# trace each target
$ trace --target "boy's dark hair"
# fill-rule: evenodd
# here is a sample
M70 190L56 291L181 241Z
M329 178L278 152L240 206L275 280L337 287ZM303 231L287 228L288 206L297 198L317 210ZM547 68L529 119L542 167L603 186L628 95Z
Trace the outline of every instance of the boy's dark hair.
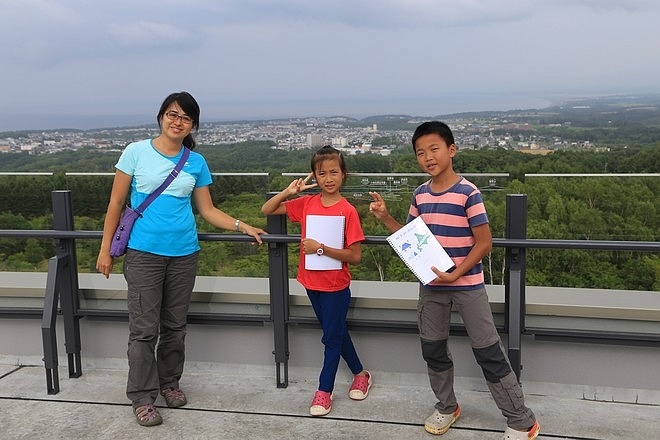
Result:
M161 106L157 115L157 121L160 129L162 118L167 109L172 103L176 102L181 108L193 121L192 128L196 130L199 128L200 108L194 97L188 92L183 91L179 92L173 93L166 97ZM196 145L196 142L191 134L188 134L183 141L184 145L192 151Z
M326 145L321 148L312 156L311 161L311 171L315 173L317 165L325 160L335 157L338 159L341 170L346 177L347 173L347 169L345 161L343 156L341 152L335 148L329 145Z
M448 146L455 144L453 133L447 124L443 122L439 121L427 121L418 126L415 131L412 137L412 142L413 150L416 151L416 142L419 137L430 134L437 134L445 141Z

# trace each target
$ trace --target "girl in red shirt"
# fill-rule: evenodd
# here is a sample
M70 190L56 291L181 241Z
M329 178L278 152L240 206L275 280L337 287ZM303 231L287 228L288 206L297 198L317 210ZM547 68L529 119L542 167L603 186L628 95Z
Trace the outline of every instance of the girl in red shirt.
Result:
M341 152L330 146L324 146L314 154L311 160L311 173L304 178L295 179L285 189L268 200L262 207L262 213L269 215L287 214L290 220L301 224L300 256L297 279L304 287L323 331L322 342L325 348L323 365L319 379L319 386L310 405L310 415L322 416L330 413L335 379L341 357L355 376L349 390L349 397L354 400L365 400L372 383L371 374L363 368L346 326L346 318L351 298L349 263L358 264L361 259L361 243L364 237L357 211L339 192L347 173L345 162ZM319 186L320 194L306 195L290 199L304 191ZM307 184L312 177L317 183Z

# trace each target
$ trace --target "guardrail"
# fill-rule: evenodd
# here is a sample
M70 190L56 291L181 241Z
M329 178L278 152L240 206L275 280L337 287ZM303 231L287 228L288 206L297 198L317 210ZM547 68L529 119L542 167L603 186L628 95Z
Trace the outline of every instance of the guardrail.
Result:
M527 248L541 248L660 252L660 242L561 240L526 239L527 196L522 194L508 194L506 204L506 226L504 239L493 239L493 246L505 248L505 292L504 325L497 328L508 335L508 354L514 371L519 378L521 370L521 340L524 333L547 339L560 339L579 342L595 342L660 346L660 334L634 333L615 331L588 331L577 329L557 329L527 328L525 324L525 261ZM101 239L102 231L74 231L70 191L52 191L54 230L0 230L0 237L27 238L50 238L57 241L56 255L50 259L43 308L40 312L48 393L53 394L59 392L57 349L55 330L58 298L64 320L65 342L69 366L69 377L78 377L82 374L80 352L81 347L79 319L83 317L100 318L125 318L126 312L88 309L80 310L75 239ZM315 319L289 315L288 245L299 242L301 236L287 233L286 216L268 216L267 229L270 233L262 238L268 247L270 315L252 315L224 313L190 313L188 322L203 323L229 322L250 325L272 323L277 387L284 388L288 386L288 362L289 358L288 329L289 324L314 324ZM366 319L349 320L349 326L382 331L417 331L415 322ZM200 241L252 242L252 237L237 234L199 233ZM15 308L0 308L0 317L37 317L34 310ZM365 244L387 245L386 238L381 236L366 236ZM452 325L452 333L465 333L463 325Z

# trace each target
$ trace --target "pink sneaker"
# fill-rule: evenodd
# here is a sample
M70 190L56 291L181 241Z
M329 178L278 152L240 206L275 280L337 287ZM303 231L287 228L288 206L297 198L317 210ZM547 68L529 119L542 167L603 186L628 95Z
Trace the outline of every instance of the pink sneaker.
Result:
M310 414L313 416L323 416L329 413L331 409L332 405L332 394L324 391L317 390L311 403L310 410Z
M352 384L349 389L349 397L354 400L363 400L367 397L369 390L372 385L372 377L369 371L365 371L367 375L355 375Z

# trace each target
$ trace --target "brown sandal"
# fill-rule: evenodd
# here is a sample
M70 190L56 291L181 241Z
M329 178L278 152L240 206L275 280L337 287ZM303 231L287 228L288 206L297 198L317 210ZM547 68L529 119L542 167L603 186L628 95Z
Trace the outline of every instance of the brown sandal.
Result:
M187 399L181 388L171 387L161 390L161 395L165 398L167 406L171 408L175 408L183 406L187 403Z
M137 423L142 426L153 426L158 425L162 423L162 418L157 409L153 404L147 404L134 408L134 413L136 417Z

